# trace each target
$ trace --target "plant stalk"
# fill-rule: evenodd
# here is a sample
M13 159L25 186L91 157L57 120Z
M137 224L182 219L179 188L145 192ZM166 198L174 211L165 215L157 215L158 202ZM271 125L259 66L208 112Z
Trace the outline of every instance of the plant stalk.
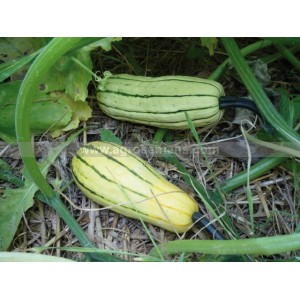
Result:
M30 67L24 79L20 88L16 107L15 124L18 144L20 152L24 165L32 179L41 191L44 197L44 201L55 209L67 224L84 247L95 247L89 240L85 233L67 209L56 193L48 183L40 171L34 155L33 146L31 142L30 127L30 110L33 97L43 78L56 62L66 53L79 45L84 46L84 41L80 38L53 38L50 42L43 50ZM89 254L88 257L93 260L94 259L102 261L123 261L116 257L108 255L96 254ZM91 42L87 39L87 43Z
M264 158L252 166L251 167L249 173L249 179L250 181L259 177L265 174L271 170L272 169L283 163L284 161L288 159L288 157L278 153L278 157L274 153L272 157L268 157ZM229 179L223 184L221 186L221 190L225 193L227 194L231 192L235 189L244 185L246 185L247 181L248 174L247 170L245 170L236 175Z
M275 46L282 55L283 56L291 63L298 72L300 71L300 62L296 56L286 47L283 44L277 43L276 42Z
M249 92L260 111L263 116L269 124L271 124L276 132L283 141L289 142L294 149L300 150L300 135L290 127L282 117L276 110L273 105L256 79L250 68L243 57L238 47L234 38L222 38L222 41L231 60L242 80Z
M160 249L164 255L169 255L182 252L189 253L197 253L219 255L272 255L286 252L295 251L300 249L300 233L294 233L292 234L275 236L271 237L253 238L234 240L177 240L161 244ZM149 254L151 256L158 257L157 249L153 248Z

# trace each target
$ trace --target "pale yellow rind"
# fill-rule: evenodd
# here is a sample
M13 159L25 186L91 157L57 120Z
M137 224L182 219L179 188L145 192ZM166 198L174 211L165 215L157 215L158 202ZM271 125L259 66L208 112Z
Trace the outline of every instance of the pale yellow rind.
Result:
M130 218L141 219L146 222L159 226L173 232L183 233L189 229L192 225L192 214L198 211L198 206L195 200L183 191L168 181L155 170L152 166L123 147L111 143L99 142L93 142L78 150L77 155L73 158L72 165L72 169L75 181L85 195L96 202ZM100 153L106 153L106 156Z

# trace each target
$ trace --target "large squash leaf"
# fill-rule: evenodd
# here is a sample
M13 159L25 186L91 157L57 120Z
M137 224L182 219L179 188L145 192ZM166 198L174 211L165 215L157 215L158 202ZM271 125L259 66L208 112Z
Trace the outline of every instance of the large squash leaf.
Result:
M57 71L64 75L65 80L65 93L76 101L85 101L88 95L88 84L92 78L92 61L90 56L91 52L97 48L101 48L106 51L111 50L111 43L115 41L119 41L121 38L103 38L98 41L92 43L76 51L71 55L66 56L61 59L57 65L54 71L55 72ZM55 78L55 74L50 74L50 78Z
M45 38L23 37L1 37L0 40L0 61L1 63L10 61L25 56L34 52L46 45L49 42L50 38Z
M91 117L92 110L86 102L81 102L77 104L73 99L61 92L51 93L50 94L45 92L51 85L51 81L48 86L43 86L43 91L37 91L36 96L31 108L31 117L30 126L32 134L41 134L49 130L56 137L64 131L70 130L78 127L80 121L85 121ZM22 81L14 81L9 83L1 84L0 97L0 138L9 143L16 143L15 118L16 101L21 82Z
M92 116L92 110L85 101L88 95L88 85L92 78L92 62L90 54L93 50L100 47L107 51L111 50L111 42L120 40L118 38L103 38L98 41L92 43L61 58L59 62L50 71L40 84L31 108L31 122L30 126L32 134L41 134L45 132L50 132L54 138L66 131L76 129L81 121L86 121ZM14 117L17 97L21 85L21 81L12 81L12 82L0 84L0 138L9 143L16 143L15 122ZM16 52L9 57L18 57ZM31 44L23 41L27 48ZM1 38L0 40L0 51L1 49Z

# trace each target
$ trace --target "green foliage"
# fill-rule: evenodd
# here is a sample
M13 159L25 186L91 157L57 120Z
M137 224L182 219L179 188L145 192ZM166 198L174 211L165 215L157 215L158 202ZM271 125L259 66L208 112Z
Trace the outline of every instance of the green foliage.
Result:
M47 131L51 132L52 136L58 136L64 131L74 129L78 127L80 121L85 121L91 117L91 110L89 106L86 102L76 102L69 96L57 90L55 93L48 92L51 86L53 90L60 85L59 76L57 76L57 85L50 82L47 84L42 84L43 90L37 91L30 112L30 128L32 134L41 134ZM0 138L9 143L16 143L17 141L16 137L15 122L16 101L22 81L13 81L8 83L2 83L0 93Z
M265 39L272 41L274 43L279 43L283 45L287 45L291 46L300 45L300 38L298 37L265 37Z
M48 43L49 39L47 38L26 38L9 37L5 38L0 38L0 82L6 79L15 74L15 77L22 76L22 72L27 70L29 64L41 51L44 46Z
M24 182L24 186L16 189L6 188L4 195L0 199L0 251L4 251L7 250L15 234L23 214L31 207L32 207L34 203L33 199L35 194L39 188L31 178L28 173L23 170ZM50 167L53 163L62 150L72 142L76 135L74 135L65 142L60 144L56 147L51 149L50 150L47 157L39 164L39 168L41 173L45 177Z
M5 161L1 159L0 160L0 179L11 183L17 186L17 187L21 187L24 185L23 181L13 174L12 170L9 164Z
M297 126L298 121L299 123L300 113L300 96L299 94L291 96L288 93L286 89L281 88L279 90L281 98L281 102L279 107L279 111L280 113L289 125L289 126L293 127Z
M0 58L1 62L6 62L11 61L30 54L45 46L51 39L52 38L47 38L21 37L4 37L0 38Z
M88 247L95 247L56 193L45 179L36 161L33 150L31 146L30 123L30 110L32 103L32 98L35 94L41 82L56 63L67 53L77 48L80 43L81 47L90 43L90 39L78 38L54 38L46 47L33 63L22 83L18 96L15 116L17 137L20 153L26 169L34 182L40 189L43 194L43 201L55 209L73 232L83 246ZM88 258L100 261L120 261L119 258L103 254L91 254Z
M65 131L77 128L80 121L88 119L91 115L91 110L85 101L88 95L88 85L93 77L90 53L99 46L106 51L110 50L112 42L119 39L106 38L96 41L95 37L88 39L77 39L70 48L55 44L63 49L61 57L56 53L54 58L50 54L45 58L50 63L46 67L51 64L51 60L59 57L54 65L41 77L36 89L31 95L30 124L24 120L24 126L30 126L32 134L41 134L48 131L55 137ZM16 143L15 117L16 107L16 101L21 85L20 79L30 64L45 48L51 39L37 38L0 38L0 83L10 78L11 82L0 84L0 138L10 143ZM199 261L236 261L243 260L245 256L231 254L247 254L256 255L277 253L299 249L299 236L288 235L269 239L250 239L242 241L225 241L225 243L217 241L176 241L161 245L162 252L168 255L175 253L182 253L178 261L187 261L190 253L214 253L214 255L202 255ZM268 110L264 105L269 101L250 77L239 54L230 41L223 39L230 57L212 73L211 79L215 80L219 79L229 65L233 63L238 70L244 84L248 88L254 99L263 110L263 114L270 115L275 124L281 138L291 141L296 145L299 141L298 136L295 132L299 129L300 99L299 95L289 95L287 90L280 88L281 102L277 113L271 105ZM0 251L8 248L24 212L33 205L36 192L42 184L33 175L34 182L25 170L23 170L24 182L14 175L8 164L0 159L0 178L19 187L15 189L7 188L0 200ZM184 180L193 187L214 217L222 216L220 222L230 238L236 238L232 222L226 211L221 193L206 191L201 184L187 172L176 156L170 155L167 160L177 166L178 170L182 172ZM271 54L273 60L282 57L288 59L294 68L299 68L299 62L296 57L290 54L300 45L300 38L267 38L246 47L240 52L245 55L276 43L279 53ZM251 179L257 178L287 160L288 157L267 157L251 167L249 174ZM247 180L247 172L244 171L230 179L221 186L221 192L230 193L236 188L245 184ZM291 170L294 177L294 189L299 191L299 163L294 158L284 164ZM199 61L206 49L202 49L197 42L189 48L188 57ZM217 44L217 38L201 38L201 45L207 48L210 55L214 54ZM109 130L103 129L101 133L101 140L122 144L122 141ZM144 71L136 60L134 51L126 58L136 73L143 75ZM89 248L90 254L97 253L91 260L119 260L102 251L98 252L93 248ZM81 242L90 247L89 241L79 232L77 223L72 223L69 219L67 223ZM40 165L44 177L58 152L52 153L48 157L51 161ZM54 201L47 202L62 215L65 221L68 217L62 207ZM168 137L171 133L160 129L155 136L155 141L159 142ZM5 256L3 251L0 260L29 259L44 259L44 257L30 258L26 255L22 257ZM163 259L147 256L144 261L160 261ZM30 174L31 165L27 163L27 168ZM29 81L26 87L37 82ZM278 140L278 136L273 135L273 141ZM263 139L269 139L266 131ZM295 46L287 51L286 46ZM43 73L43 68L39 68L39 72ZM286 123L281 123L281 117ZM24 136L21 131L21 141Z
M40 52L40 50L37 51L29 55L22 57L21 58L12 60L5 63L0 64L0 82L1 82L8 78L12 75L16 73L20 70L26 65L30 63Z
M123 144L121 140L111 131L106 129L102 129L100 133L101 139L104 142L110 142L115 143L119 145L121 145Z
M235 240L177 240L164 243L159 246L160 250L165 256L177 253L197 253L217 255L251 255L255 256L264 255L272 255L300 249L300 233L293 233L295 234L280 235L269 237L254 238ZM157 249L153 248L149 254L151 256L158 257Z
M201 40L201 44L202 46L207 48L209 52L209 53L211 56L213 55L215 50L217 46L218 41L216 37L202 37L200 38Z
M290 142L290 147L299 150L300 148L300 135L288 125L282 116L278 112L266 94L262 87L258 82L252 72L250 68L243 57L239 48L236 42L233 38L222 38L222 41L233 63L241 79L248 90L254 101L259 108L260 112L263 117L274 129L274 134L276 134L278 138L286 142Z
M92 111L89 106L85 101L88 95L88 85L92 78L92 62L90 54L94 49L100 47L107 51L111 49L111 42L120 39L114 38L104 38L72 52L60 58L58 62L54 65L40 82L33 99L30 115L30 128L32 134L41 134L49 131L53 137L57 137L65 131L76 129L79 125L80 121L87 121L91 116ZM9 143L16 143L15 118L16 102L22 81L18 80L0 84L0 138ZM0 38L0 50L6 58L6 63L0 65L0 81L7 78L33 59L41 52L41 49L28 56L21 56L24 52L29 53L29 49L34 50L39 45L36 40L33 48L32 43L32 39L13 39L10 43ZM8 60L13 58L17 60Z

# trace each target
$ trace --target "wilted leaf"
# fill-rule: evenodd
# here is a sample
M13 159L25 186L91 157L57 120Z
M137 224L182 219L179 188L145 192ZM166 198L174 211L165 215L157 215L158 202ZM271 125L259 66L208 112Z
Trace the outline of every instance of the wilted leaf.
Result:
M92 61L89 52L78 50L72 57L68 57L68 61L65 65L65 69L61 72L65 75L66 80L65 91L68 95L76 101L85 101L88 95L88 91L87 87L92 78L91 71L92 73ZM73 58L77 59L77 60L88 69L86 70L76 63Z
M30 129L33 134L41 134L47 131L47 130L54 131L68 126L71 121L73 113L71 108L65 100L63 95L54 97L45 95L39 92L37 98L32 102L30 117L31 117L30 124ZM0 138L9 143L16 143L15 120L16 101L21 82L22 81L15 81L1 85L0 96Z
M87 103L88 102L75 101L70 97L64 94L63 98L65 103L72 112L72 118L70 122L69 122L67 126L63 127L52 132L51 135L52 137L56 137L63 133L63 132L78 128L80 121L87 121L92 115L92 110Z
M47 131L49 131L53 137L57 137L63 132L77 128L80 121L86 121L92 116L92 111L87 102L75 101L68 96L59 92L48 94L49 87L53 87L56 83L48 82L43 89L37 92L37 97L33 102L31 109L31 122L30 126L32 134L41 134ZM22 81L15 81L9 83L1 84L0 97L0 138L9 143L16 143L15 123L14 119L17 95ZM58 80L58 84L62 83Z
M85 101L88 95L88 85L92 78L92 61L89 53L96 48L100 47L107 51L111 49L111 42L121 40L118 38L104 38L92 43L61 58L54 68L49 71L47 75L40 84L31 108L31 122L30 126L32 134L41 134L49 131L53 137L57 137L65 131L76 129L81 121L86 121L91 117L92 111L89 106ZM15 114L16 101L21 84L21 81L15 81L8 83L4 83L0 85L0 138L9 143L16 143L15 122L14 116ZM26 38L23 43L27 48L30 43ZM20 55L25 54L21 51Z
M118 38L103 38L98 41L92 43L76 51L70 56L64 57L61 59L60 72L63 73L66 79L65 92L72 98L76 101L85 101L88 95L88 91L87 87L92 78L92 68L93 64L90 55L91 51L99 47L107 51L111 50L111 42L121 40ZM78 62L83 65L81 67Z
M123 38L117 37L104 37L106 38L99 39L99 40L92 43L82 48L82 51L87 51L89 52L99 47L106 51L110 51L112 47L111 46L112 43L115 42L119 41Z

